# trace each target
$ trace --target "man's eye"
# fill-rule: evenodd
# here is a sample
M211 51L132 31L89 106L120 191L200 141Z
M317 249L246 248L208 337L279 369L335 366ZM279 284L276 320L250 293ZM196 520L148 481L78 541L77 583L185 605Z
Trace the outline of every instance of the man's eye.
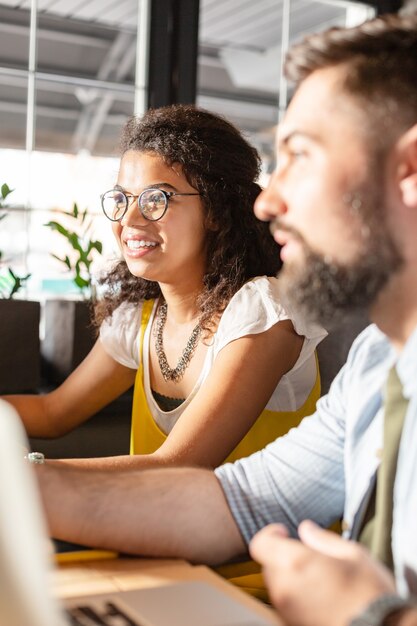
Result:
M296 159L307 156L307 151L304 149L300 147L293 147L288 149L288 155L292 158L296 158Z

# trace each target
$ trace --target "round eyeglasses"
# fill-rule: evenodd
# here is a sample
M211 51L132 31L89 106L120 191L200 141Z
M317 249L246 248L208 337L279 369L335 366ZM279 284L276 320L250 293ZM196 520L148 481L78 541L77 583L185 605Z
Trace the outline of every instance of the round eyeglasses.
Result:
M117 189L113 189L106 192L101 196L101 203L104 214L110 220L116 222L121 220L127 212L130 202L137 199L138 207L142 216L147 220L152 221L158 221L164 216L167 210L170 198L174 196L196 196L201 194L197 192L193 193L188 193L170 192L157 188L150 188L143 191L138 195L129 194Z

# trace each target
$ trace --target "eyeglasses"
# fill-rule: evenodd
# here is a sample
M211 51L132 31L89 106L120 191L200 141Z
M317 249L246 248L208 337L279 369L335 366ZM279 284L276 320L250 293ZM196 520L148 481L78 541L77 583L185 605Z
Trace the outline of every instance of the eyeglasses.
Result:
M143 191L138 195L129 194L117 189L113 189L106 192L101 196L101 203L104 214L110 220L116 222L121 220L127 212L130 202L137 199L138 207L142 216L147 220L152 221L158 221L164 216L167 210L169 201L173 196L193 196L202 195L199 193L188 193L170 192L157 188L150 188Z

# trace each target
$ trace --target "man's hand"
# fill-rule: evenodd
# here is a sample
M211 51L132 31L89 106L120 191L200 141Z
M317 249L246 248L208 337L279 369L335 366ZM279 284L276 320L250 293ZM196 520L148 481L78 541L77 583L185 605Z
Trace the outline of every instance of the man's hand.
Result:
M264 574L272 601L288 625L305 626L347 626L353 618L362 612L369 603L382 594L395 592L395 584L391 573L384 567L373 560L365 548L356 543L344 540L332 532L323 530L308 520L299 525L300 541L289 538L285 527L278 525L270 525L256 535L250 545L250 551L253 558L262 564Z

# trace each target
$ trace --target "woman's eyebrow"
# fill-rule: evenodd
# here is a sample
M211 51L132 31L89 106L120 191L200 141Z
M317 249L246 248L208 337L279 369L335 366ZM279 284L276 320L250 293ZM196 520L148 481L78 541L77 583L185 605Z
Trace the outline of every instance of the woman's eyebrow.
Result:
M175 191L177 190L176 187L169 183L165 182L158 182L145 186L144 189L160 188L161 187L168 188Z
M166 182L157 182L145 186L142 190L143 191L150 189L163 188L168 188L168 189L173 191L177 191L177 188L171 184ZM118 184L114 185L114 189L126 192L126 190L122 185Z

